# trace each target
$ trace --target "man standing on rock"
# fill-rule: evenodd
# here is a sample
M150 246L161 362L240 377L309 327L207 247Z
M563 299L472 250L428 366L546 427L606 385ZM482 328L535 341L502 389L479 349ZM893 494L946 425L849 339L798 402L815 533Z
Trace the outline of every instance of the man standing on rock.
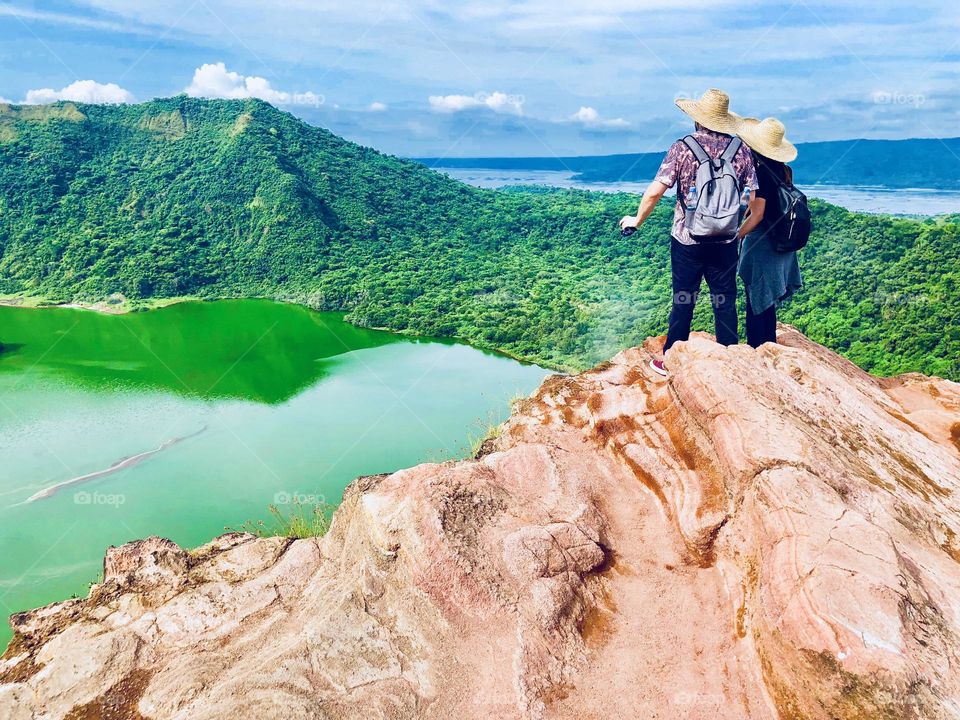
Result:
M676 184L677 196L671 235L671 258L673 301L664 353L676 342L688 340L694 310L703 278L707 280L715 319L717 342L726 345L737 344L739 340L736 304L736 272L738 257L737 243L739 218L724 220L733 202L739 210L741 193L749 191L751 210L756 201L753 195L758 186L756 171L750 150L735 137L737 117L729 112L729 95L717 89L710 89L698 100L676 100L677 106L695 121L695 132L673 144L667 153L654 180L644 193L637 215L624 217L619 224L627 235L644 223L667 190ZM651 361L651 368L660 375L667 375L662 358ZM712 180L702 188L697 188L697 177L704 178L704 169ZM730 196L730 189L737 193L735 198ZM692 235L688 224L695 228Z

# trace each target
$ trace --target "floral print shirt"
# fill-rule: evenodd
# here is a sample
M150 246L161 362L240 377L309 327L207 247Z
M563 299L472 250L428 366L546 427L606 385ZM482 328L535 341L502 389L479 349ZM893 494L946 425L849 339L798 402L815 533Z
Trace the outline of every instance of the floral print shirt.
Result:
M672 233L672 237L683 245L696 245L685 228L685 213L681 200L685 198L690 186L695 180L698 163L691 151L681 139L674 143L668 151L658 171L655 179L671 188L676 184L678 201L675 206ZM746 144L743 144L734 157L733 165L742 187L750 187L752 193L758 189L757 175L751 151ZM731 139L729 135L704 129L693 132L693 137L699 142L709 156L716 159L723 153Z

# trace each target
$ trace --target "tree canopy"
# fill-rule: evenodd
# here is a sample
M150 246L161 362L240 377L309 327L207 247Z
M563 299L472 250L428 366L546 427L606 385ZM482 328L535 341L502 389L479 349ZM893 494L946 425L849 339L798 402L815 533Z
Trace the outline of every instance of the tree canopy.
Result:
M51 302L98 301L120 292L134 304L164 297L266 297L300 302L319 309L344 311L353 323L429 336L452 337L529 360L569 369L586 367L664 330L670 305L669 230L671 207L662 203L641 232L625 240L618 235L616 220L636 208L636 196L540 188L497 191L472 188L417 164L353 144L257 100L209 101L181 96L138 105L104 106L67 103L33 107L0 105L0 294L39 297ZM820 202L813 202L815 234L800 258L807 286L783 309L782 318L871 371L888 374L914 370L957 378L960 353L960 246L956 218L910 220L857 214ZM704 300L696 315L697 328L710 329L709 306Z

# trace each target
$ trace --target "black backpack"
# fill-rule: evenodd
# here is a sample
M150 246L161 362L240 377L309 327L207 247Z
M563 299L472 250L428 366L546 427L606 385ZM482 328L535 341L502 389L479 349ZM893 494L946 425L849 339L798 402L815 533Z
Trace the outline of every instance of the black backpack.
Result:
M787 167L786 179L780 179L772 170L769 174L777 180L777 188L774 201L767 203L764 213L764 220L766 227L766 235L771 241L777 251L782 253L798 251L807 245L812 227L811 218L806 195L793 185L791 168ZM763 161L758 158L759 165L764 165Z

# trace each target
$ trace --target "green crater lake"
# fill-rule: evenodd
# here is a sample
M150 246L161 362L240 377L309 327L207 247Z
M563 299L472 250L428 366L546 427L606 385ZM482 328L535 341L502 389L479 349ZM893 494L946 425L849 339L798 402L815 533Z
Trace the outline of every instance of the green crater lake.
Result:
M268 506L292 500L339 502L344 488L355 477L468 455L471 443L508 416L510 398L531 392L547 374L545 370L459 344L413 338L352 327L340 315L264 301L244 300L179 304L153 311L112 317L82 310L0 307L0 527L0 612L8 614L87 592L87 584L98 579L105 548L155 533L190 548L251 520L269 519ZM1 624L0 648L11 638L8 625Z

